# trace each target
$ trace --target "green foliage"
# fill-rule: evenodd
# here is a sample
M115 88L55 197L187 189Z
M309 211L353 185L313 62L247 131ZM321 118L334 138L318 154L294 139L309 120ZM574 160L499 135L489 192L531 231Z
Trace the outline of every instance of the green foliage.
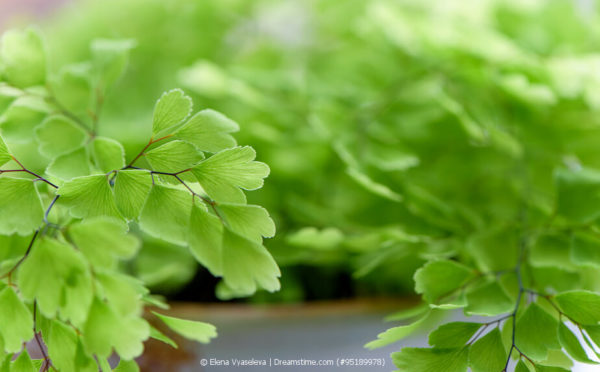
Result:
M597 11L582 11L569 1L346 1L325 0L284 3L268 1L177 1L167 8L161 2L108 0L65 13L49 27L61 61L80 61L94 35L128 35L138 39L131 78L118 84L119 99L105 101L108 119L101 124L107 133L118 133L129 156L147 143L138 137L141 128L148 128L147 104L178 79L196 98L248 125L236 137L243 143L252 143L272 170L269 187L257 200L271 211L287 237L269 242L270 251L284 265L323 265L355 277L367 294L405 292L415 287L429 306L439 311L460 308L467 314L493 316L483 333L458 349L403 349L393 360L404 371L492 368L485 361L472 359L472 348L490 351L489 363L497 363L501 354L494 331L501 327L507 361L519 354L520 343L540 361L526 354L508 366L517 370L558 371L571 369L559 352L561 324L566 321L580 326L592 344L599 344L596 294L600 289L597 272L598 190L600 124L599 25ZM169 93L171 102L158 112L173 112L173 120L156 119L155 140L162 135L194 144L207 158L180 176L196 193L218 203L245 204L242 189L254 188L265 168L246 181L222 173L253 162L233 160L240 148L227 149L236 126L216 120L185 119L187 102L181 93ZM194 255L216 275L224 274L220 243L228 229L217 216L219 208L191 206L185 229L158 225L158 216L143 210L147 233L189 245ZM118 210L129 220L137 221L155 181L178 204L176 178L124 169L116 173L114 191ZM16 151L16 142L24 141L52 108L42 102L12 94L0 96L0 107L9 107L0 120L3 136ZM94 171L80 156L63 156L47 171L62 181ZM116 72L124 65L123 51L131 48L131 42L97 42L95 50L103 46ZM371 346L393 342L418 329L410 323L393 328ZM543 341L526 332L529 321L550 327ZM294 33L273 29L272 24L297 25ZM113 22L115 5L127 22ZM207 224L200 235L190 224ZM214 142L203 139L207 132L214 133ZM167 34L173 42L157 44ZM220 294L232 294L222 285ZM154 262L166 257L155 254Z
M251 147L238 147L231 134L239 129L237 124L218 112L206 109L186 121L192 110L192 101L180 88L165 93L156 104L151 127L152 134L146 146L132 150L117 137L112 137L100 118L102 103L123 74L134 43L130 40L97 39L91 43L91 60L74 65L66 65L59 74L47 73L45 48L37 32L13 30L5 33L0 48L0 222L0 356L8 355L0 365L1 371L111 371L107 359L116 353L121 361L114 371L129 372L139 370L134 359L143 353L143 342L152 336L177 347L173 341L150 326L144 315L144 305L154 303L146 286L164 280L149 262L155 262L182 277L181 263L195 269L194 256L217 276L221 277L230 297L251 295L258 290L275 291L279 289L279 268L263 244L263 237L274 237L276 227L265 209L257 205L247 205L243 189L253 190L261 187L268 172L266 164L254 161L256 154ZM217 335L213 325L153 313L173 331L193 340L206 343ZM34 338L47 345L40 360L32 360L23 345ZM144 261L144 252L135 258L143 244L173 260ZM21 353L13 362L9 355L14 353ZM146 275L150 267L155 278ZM121 94L115 89L116 100Z

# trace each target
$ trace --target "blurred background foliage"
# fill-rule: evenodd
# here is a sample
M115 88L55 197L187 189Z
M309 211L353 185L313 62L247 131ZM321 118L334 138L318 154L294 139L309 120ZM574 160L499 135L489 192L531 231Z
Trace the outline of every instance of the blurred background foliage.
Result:
M282 291L276 294L258 293L253 302L294 301L361 296L381 296L413 293L412 273L428 259L447 257L476 260L477 248L500 246L509 240L525 197L535 222L553 214L555 195L553 169L600 168L599 146L600 136L600 24L595 1L489 0L436 1L296 0L279 1L105 0L71 2L42 23L55 69L66 71L89 56L89 42L95 38L130 38L136 41L127 73L105 103L100 134L120 140L132 155L145 145L154 100L163 91L180 86L193 98L197 109L208 107L223 112L242 125L237 142L255 146L259 160L269 164L272 172L263 189L249 194L249 201L267 207L276 222L279 234L265 244L282 268ZM129 267L151 286L179 300L214 300L214 279L182 248L147 239L142 252ZM573 280L587 287L598 287L592 275L583 269ZM544 277L568 277L569 270L537 268Z

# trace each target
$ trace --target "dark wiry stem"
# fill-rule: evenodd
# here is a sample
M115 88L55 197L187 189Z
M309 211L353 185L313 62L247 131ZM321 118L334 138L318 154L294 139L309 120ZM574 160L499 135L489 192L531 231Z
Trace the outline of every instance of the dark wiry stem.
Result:
M172 135L168 135L157 139L152 138L151 137L149 141L145 146L136 156L130 163L126 165L123 169L126 169L133 168L133 164L141 157L142 157L151 145L161 141L168 138L172 137Z
M44 360L41 366L40 371L41 372L47 371L53 365L45 349L40 332L37 331L37 301L34 301L33 306L33 324L34 338L42 354Z

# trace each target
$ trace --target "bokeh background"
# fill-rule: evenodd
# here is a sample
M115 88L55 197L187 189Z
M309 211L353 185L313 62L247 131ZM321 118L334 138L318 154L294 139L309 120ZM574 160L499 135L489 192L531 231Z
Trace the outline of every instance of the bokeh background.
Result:
M181 86L193 97L196 109L209 107L223 112L241 124L238 143L252 145L273 170L263 189L249 194L249 201L266 206L276 222L279 234L265 244L282 268L282 290L276 294L258 293L250 298L230 299L216 293L217 280L195 262L186 249L145 238L143 250L130 269L173 303L192 302L203 305L175 305L174 310L210 321L220 327L220 337L210 345L176 355L183 371L200 371L199 357L375 357L387 358L399 345L370 352L361 347L389 325L381 322L386 313L414 304L412 273L429 258L455 255L468 241L452 236L510 219L517 199L506 187L506 160L518 156L520 143L496 128L525 127L523 136L534 145L541 134L551 145L540 146L540 173L557 162L551 151L572 149L592 164L600 163L588 149L599 136L595 132L584 141L568 142L582 130L571 122L600 125L600 32L597 3L593 0L421 1L276 1L110 0L98 1L0 0L0 29L35 23L47 38L53 70L88 58L90 41L97 37L136 39L127 75L117 84L103 111L101 134L121 140L130 154L143 146L154 101L163 91ZM547 204L548 179L539 178L540 210ZM475 144L483 149L474 159L465 149ZM423 335L404 341L411 345L425 345ZM558 125L543 127L550 117Z

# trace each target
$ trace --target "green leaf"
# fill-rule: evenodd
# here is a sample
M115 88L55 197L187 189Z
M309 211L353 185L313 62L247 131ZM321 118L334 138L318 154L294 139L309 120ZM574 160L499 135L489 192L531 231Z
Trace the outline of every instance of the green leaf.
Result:
M202 154L192 143L176 140L167 143L145 153L145 157L152 168L155 171L171 173L175 173L186 170L191 168L204 158Z
M44 340L48 349L48 353L53 364L59 371L97 372L97 366L94 360L90 357L82 353L81 344L78 336L73 328L56 320L52 320L49 334L44 334Z
M62 116L50 116L45 120L35 130L35 137L40 145L39 149L41 154L51 159L70 152L81 147L87 139L87 133L69 118Z
M586 352L577 337L573 333L564 323L560 322L558 330L558 335L560 343L570 356L575 360L583 363L594 364L599 364L591 360L590 360Z
M119 365L112 371L117 372L138 372L140 371L139 367L135 361L120 360Z
M402 196L385 185L372 180L369 176L362 172L354 168L348 168L347 173L353 180L365 189L370 192L374 194L393 201L398 202L403 200Z
M31 233L39 227L43 220L44 212L39 194L31 180L16 178L0 177L0 212L0 235L10 235L16 233L22 235L27 235Z
M579 233L574 235L571 241L570 254L571 259L575 264L583 266L589 266L597 268L600 268L600 239L590 234Z
M570 242L566 237L559 235L541 235L531 247L529 260L532 266L537 267L545 267L558 268L566 270L573 270L574 266L570 259Z
M432 312L429 311L411 324L394 327L389 329L384 332L378 334L377 339L366 344L365 348L372 350L378 348L389 345L390 344L399 341L412 334L426 325L431 316Z
M37 31L30 28L23 31L19 30L9 30L4 33L0 42L0 66L3 71L7 81L13 85L22 88L38 85L44 85L46 78L46 58L43 41Z
M11 155L9 150L2 137L0 135L0 167L2 166L12 159L12 155Z
M556 296L555 299L561 309L568 317L582 325L597 325L600 321L600 295L593 292L582 290L575 290L562 293Z
M154 327L150 325L150 337L154 339L158 340L176 349L178 348L178 346L175 341L174 341L170 338Z
M143 170L122 170L117 172L115 180L114 189L116 204L122 215L131 220L136 220L139 216L152 186L152 181L150 172Z
M280 284L278 279L281 274L279 269L276 263L268 251L261 245L249 240L226 228L223 237L223 277L226 284L235 291L250 294L255 292L258 287L273 292L280 289Z
M81 254L68 244L48 237L44 236L39 238L28 257L19 268L18 284L24 298L31 301L37 300L39 311L45 316L49 318L55 317L65 299L65 288L76 286L79 280L84 280L87 275L87 265ZM84 308L91 300L91 294L87 298L78 298Z
M140 215L139 222L141 229L150 235L170 242L175 244L186 245L187 239L186 240L192 206L192 196L189 192L167 186L155 184L152 188Z
M576 170L558 169L555 173L555 179L557 190L557 213L573 222L584 224L591 222L600 216L600 171L589 169Z
M140 247L140 242L138 238L128 233L128 225L121 220L108 217L93 217L82 222L71 225L68 229L68 233L73 242L88 260L95 268L114 268L118 260L132 258Z
M220 215L224 218L228 225L233 231L246 238L260 244L262 241L262 237L274 237L276 228L274 222L270 217L267 210L259 206L255 205L235 204L221 203L217 207Z
M2 136L10 142L26 143L32 141L32 132L44 119L50 108L42 98L30 96L20 96L12 103L0 118L0 127L2 130Z
M194 257L214 275L219 276L223 276L223 257L222 252L223 226L218 217L210 214L202 208L194 206L191 213L188 236L189 247Z
M514 372L530 372L529 368L527 366L523 360L519 360L515 368Z
M91 165L88 159L88 155L85 147L82 147L69 153L58 156L50 163L46 170L48 174L63 180L70 180L77 177L86 176L90 174L90 167Z
M92 143L92 155L95 163L101 171L107 173L114 170L119 170L125 166L125 152L120 142L106 137L96 137Z
M88 116L92 109L93 94L92 92L91 71L92 67L89 62L73 64L62 67L58 75L53 78L51 82L52 92L57 101L68 110L83 118Z
M71 213L74 217L83 218L99 216L105 216L122 218L116 206L114 196L106 175L92 175L90 176L78 177L66 182L59 188L57 192L60 196L59 203L69 207Z
M99 287L98 296L107 301L111 306L120 316L139 315L142 309L142 303L141 299L148 291L139 280L128 275L112 271L105 271L101 272L96 272L95 278Z
M465 314L470 315L495 316L511 311L514 306L514 301L509 298L498 282L494 281L477 288L467 293L466 297L468 304L465 308Z
M129 57L130 50L135 47L135 41L126 39L97 39L92 41L91 45L92 59L93 65L98 77L100 90L104 91L121 77L127 65Z
M143 350L143 341L149 337L150 333L150 329L148 323L142 319L137 317L121 317L110 307L105 303L97 298L95 298L90 309L89 316L82 333L84 344L88 352L96 354L100 357L106 358L111 355L113 348L118 355L124 360L130 360L140 355Z
M18 358L11 363L10 372L38 372L39 370L34 364L34 363L31 359L27 350L24 350L18 357Z
M600 325L591 325L587 326L582 326L586 333L596 346L600 347Z
M386 317L384 321L401 321L416 317L422 315L427 312L431 308L425 303L420 304L420 305L408 308L392 314Z
M483 325L481 323L465 322L450 322L439 327L429 334L429 344L434 347L442 349L447 348L455 348L464 346Z
M154 111L152 132L153 136L158 134L182 122L190 115L192 108L192 100L180 89L174 89L164 93L157 102Z
M411 348L406 347L397 352L392 354L393 361L400 371L421 372L432 372L436 371L453 372L466 372L468 360L468 348L450 349Z
M507 359L508 358L506 349L504 347L499 329L495 328L477 341L471 346L469 353L469 365L472 372L479 372L500 371L503 369Z
M517 321L516 328L515 342L517 347L526 355L532 359L538 361L546 359L549 349L556 349L561 348L558 339L558 321L545 311L541 307L535 303L531 303L526 310Z
M194 321L176 318L153 312L156 316L164 322L170 329L184 337L203 343L208 343L213 338L217 336L216 328L212 325L204 322Z
M29 309L18 297L13 288L9 287L5 287L0 293L0 302L3 306L0 306L0 331L4 344L4 350L9 353L16 353L21 351L23 343L33 338L33 320L32 315Z
M192 172L208 195L219 202L245 203L245 197L239 188L250 190L254 190L263 186L263 179L269 175L269 167L265 164L260 162L254 161L256 155L255 150L247 146L223 150L203 161L192 169Z
M415 292L423 294L423 298L430 303L436 303L443 299L442 297L450 294L459 288L470 279L474 276L473 270L468 267L454 261L447 260L433 261L429 262L419 269L414 275L415 285Z
M236 140L228 133L239 132L239 125L235 122L219 112L209 109L205 109L196 114L174 133L175 137L194 144L201 151L215 152L236 146Z

